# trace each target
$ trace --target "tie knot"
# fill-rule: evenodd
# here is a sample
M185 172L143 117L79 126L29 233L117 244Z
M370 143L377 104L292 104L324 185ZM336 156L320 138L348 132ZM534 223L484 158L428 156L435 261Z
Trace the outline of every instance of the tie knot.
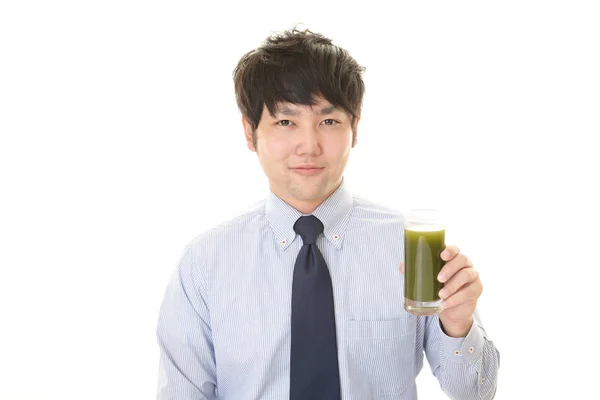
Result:
M324 231L324 227L322 223L318 218L313 215L307 216L301 216L295 223L293 228L296 233L300 235L302 239L304 244L316 244L316 241L319 235Z

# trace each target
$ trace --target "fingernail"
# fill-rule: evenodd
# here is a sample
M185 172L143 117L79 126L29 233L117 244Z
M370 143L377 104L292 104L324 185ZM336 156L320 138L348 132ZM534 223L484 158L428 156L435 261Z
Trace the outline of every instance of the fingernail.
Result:
M439 297L443 299L444 298L447 296L447 290L445 289L441 289L439 293Z
M446 258L449 257L450 253L449 255L449 251L445 250L441 253L442 258Z
M437 279L439 280L437 281L444 282L446 278L446 277L444 273L439 273Z

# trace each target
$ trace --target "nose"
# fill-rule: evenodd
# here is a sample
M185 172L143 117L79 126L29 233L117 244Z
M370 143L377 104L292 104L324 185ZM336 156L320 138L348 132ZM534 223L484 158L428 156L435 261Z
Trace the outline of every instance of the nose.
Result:
M300 132L299 133L299 138L297 146L297 155L318 155L322 152L319 133L318 129L311 126L312 127L307 127Z

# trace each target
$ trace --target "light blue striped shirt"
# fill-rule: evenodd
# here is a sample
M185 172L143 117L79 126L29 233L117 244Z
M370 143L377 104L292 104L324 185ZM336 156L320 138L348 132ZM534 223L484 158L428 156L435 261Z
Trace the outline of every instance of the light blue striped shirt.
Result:
M160 309L157 332L160 354L158 400L224 399L228 400L289 399L291 295L293 271L296 257L303 243L293 230L293 224L302 214L269 191L269 196L241 215L198 236L188 244L169 284ZM424 353L444 392L452 399L493 399L496 389L499 354L477 318L466 338L451 338L442 333L438 317L417 317L403 310L403 279L398 266L403 257L403 214L351 195L346 181L312 213L323 222L325 228L317 243L330 270L333 287L342 398L346 400L393 399L417 400L416 375L422 370Z

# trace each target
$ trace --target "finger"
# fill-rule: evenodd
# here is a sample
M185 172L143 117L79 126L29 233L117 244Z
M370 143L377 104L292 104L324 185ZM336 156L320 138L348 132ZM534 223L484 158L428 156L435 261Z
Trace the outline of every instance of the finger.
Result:
M449 297L454 294L458 291L464 286L468 285L473 282L479 279L479 275L477 271L473 268L465 267L461 269L448 280L440 291L439 294L440 298L444 299Z
M404 261L401 261L400 264L400 270L401 274L404 274Z
M460 270L463 268L468 267L472 268L473 264L471 260L466 256L461 253L454 258L443 266L438 275L438 281L442 282L446 282Z
M470 302L476 302L480 296L482 292L482 286L479 281L475 281L462 288L455 293L451 296L443 300L442 305L443 308L446 309Z
M451 246L446 246L444 252L443 250L440 256L444 261L450 261L460 253L460 249L457 246L453 245L449 245Z

